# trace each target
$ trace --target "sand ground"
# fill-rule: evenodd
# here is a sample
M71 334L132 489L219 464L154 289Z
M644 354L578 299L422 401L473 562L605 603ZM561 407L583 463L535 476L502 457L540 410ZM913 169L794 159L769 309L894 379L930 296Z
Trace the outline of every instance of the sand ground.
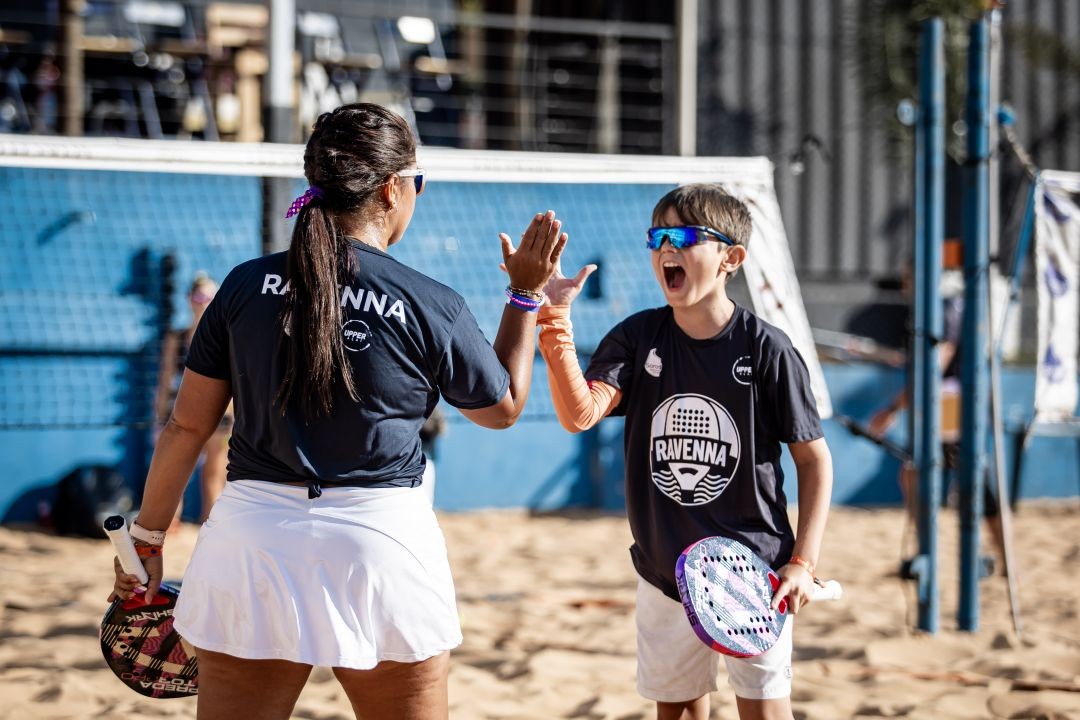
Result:
M1013 634L1005 581L991 576L981 582L980 630L969 634L956 631L958 527L955 514L945 510L940 518L941 630L935 637L914 632L915 588L895 577L905 526L899 509L833 509L819 572L844 582L846 595L840 603L811 606L798 616L793 703L796 718L901 717L928 720L991 718L1080 719L1080 692L1050 687L1078 688L1080 674L1080 503L1068 501L1025 504L1016 517L1017 572L1024 633L1021 641ZM582 513L536 516L515 510L441 515L456 579L466 642L453 654L450 684L451 718L534 718L651 719L653 706L635 693L633 601L635 577L628 555L629 534L624 517ZM111 581L111 550L105 541L54 537L37 531L0 528L0 719L67 718L195 717L195 700L151 701L121 685L104 666L96 636ZM321 720L352 717L347 700L327 669L316 668L293 717ZM189 525L169 541L166 576L180 578L198 531ZM712 698L713 718L737 718L733 696L724 677Z

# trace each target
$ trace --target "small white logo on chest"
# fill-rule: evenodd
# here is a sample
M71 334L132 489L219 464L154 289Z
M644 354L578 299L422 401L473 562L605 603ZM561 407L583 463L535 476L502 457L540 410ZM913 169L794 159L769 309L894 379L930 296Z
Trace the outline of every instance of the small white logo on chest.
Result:
M644 365L645 371L654 377L659 377L662 371L663 365L661 358L658 355L655 348L651 348L649 352Z
M748 354L737 358L732 367L732 375L734 380L739 383L745 385L750 385L753 379L753 367L751 363L751 358Z

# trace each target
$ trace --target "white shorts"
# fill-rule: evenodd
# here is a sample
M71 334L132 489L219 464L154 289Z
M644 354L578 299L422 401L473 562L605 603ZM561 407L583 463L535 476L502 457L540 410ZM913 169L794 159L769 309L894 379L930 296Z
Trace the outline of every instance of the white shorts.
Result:
M637 646L637 690L643 697L660 702L683 702L693 700L717 690L717 676L720 659L725 661L729 682L738 697L746 699L771 699L787 697L791 692L791 670L793 618L789 618L777 643L763 655L749 658L736 658L720 654L704 644L693 631L681 603L671 599L650 583L638 576L636 603Z
M305 664L369 670L381 661L417 662L454 648L463 640L444 538L426 493L418 488L324 488L321 498L307 499L308 488L257 481L229 481L202 528L185 576L175 612L175 628L193 646L248 659L282 659Z

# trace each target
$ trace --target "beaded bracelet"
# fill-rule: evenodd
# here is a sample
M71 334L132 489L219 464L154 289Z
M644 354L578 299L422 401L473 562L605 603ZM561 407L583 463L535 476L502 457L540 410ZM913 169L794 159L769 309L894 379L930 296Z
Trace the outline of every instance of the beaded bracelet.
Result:
M508 285L506 289L507 292L535 300L542 303L544 301L545 297L544 293L539 291L533 291L516 288Z
M508 288L506 292L507 300L507 304L511 305L526 312L537 312L542 304L542 301L522 296L510 291Z

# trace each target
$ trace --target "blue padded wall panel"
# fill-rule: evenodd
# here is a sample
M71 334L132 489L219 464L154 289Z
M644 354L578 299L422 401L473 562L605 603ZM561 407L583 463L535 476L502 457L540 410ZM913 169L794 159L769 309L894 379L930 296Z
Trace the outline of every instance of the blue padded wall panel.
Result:
M219 280L235 265L258 254L261 246L261 182L259 178L27 168L0 168L0 450L9 470L0 486L0 517L24 520L29 505L16 501L79 465L102 461L120 466L132 483L140 486L150 444L151 401L157 379L163 313L162 268L165 255L175 258L172 326L179 329L191 321L185 293L196 270L205 270Z
M184 294L195 271L204 268L220 279L231 267L259 253L261 238L261 196L260 179L159 173L132 173L101 171L71 171L25 168L0 168L0 286L5 293L20 290L38 293L144 295L152 278L145 277L143 252L159 257L168 251L177 257L175 305L179 312L178 324L185 322Z

